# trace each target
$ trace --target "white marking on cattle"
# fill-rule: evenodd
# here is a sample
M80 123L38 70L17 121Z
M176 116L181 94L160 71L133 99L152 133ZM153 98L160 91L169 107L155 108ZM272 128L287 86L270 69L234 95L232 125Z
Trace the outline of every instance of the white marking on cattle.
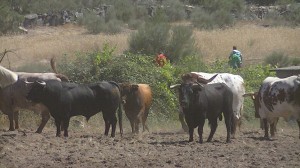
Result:
M229 73L213 73L195 72L190 72L196 74L201 77L205 79L209 79L215 75L218 74L209 84L216 83L224 83L230 88L233 93L233 112L236 118L239 119L241 118L241 114L243 109L243 105L244 99L243 94L245 94L245 92L244 81L242 77L238 75L234 75Z
M259 102L260 103L259 114L261 118L267 118L270 123L272 123L275 119L273 118L278 117L282 117L287 121L294 119L299 119L300 117L300 106L299 102L296 102L289 100L292 95L300 86L300 84L296 82L298 81L297 76L292 76L290 77L281 79L276 77L270 77L266 78L263 82L258 96L262 97L261 98ZM269 97L277 97L282 96L281 93L285 93L283 98L280 98L284 100L278 100L275 102L273 101L271 105L265 103Z
M0 87L3 88L14 83L18 80L18 75L14 72L7 69L1 66L0 67Z

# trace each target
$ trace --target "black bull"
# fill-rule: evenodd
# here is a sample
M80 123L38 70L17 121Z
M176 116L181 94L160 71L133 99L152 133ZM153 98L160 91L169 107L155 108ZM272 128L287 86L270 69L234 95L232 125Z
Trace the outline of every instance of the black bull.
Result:
M207 85L202 85L198 83L198 84L192 82L188 83L183 83L179 85L174 86L171 88L179 88L179 102L185 116L186 121L189 129L189 142L193 141L193 136L194 128L198 127L199 141L201 144L203 141L202 135L203 133L203 127L206 119L208 119L210 124L211 128L210 134L207 140L209 142L211 141L216 130L218 123L218 117L221 121L222 113L224 115L227 132L227 137L226 142L230 142L231 127L233 115L232 105L233 99L233 94L229 87L225 84L219 83Z
M51 81L41 82L33 82L31 88L27 96L27 99L36 103L41 103L45 105L49 110L51 115L55 120L56 125L57 129L56 136L60 136L61 130L61 123L64 130L64 136L67 137L68 135L68 129L70 117L74 116L81 115L85 116L87 120L92 116L102 111L105 124L105 135L108 135L109 130L111 125L112 127L111 137L115 136L116 125L117 121L116 114L117 109L119 109L118 112L120 131L122 136L123 131L122 126L122 120L121 97L118 85L114 82L102 82L91 84L84 85L80 85L64 82L60 82L52 80Z

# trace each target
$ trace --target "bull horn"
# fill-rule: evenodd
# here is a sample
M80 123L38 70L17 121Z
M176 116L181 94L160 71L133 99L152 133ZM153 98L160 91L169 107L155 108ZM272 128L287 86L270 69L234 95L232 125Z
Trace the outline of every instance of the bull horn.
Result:
M205 86L201 84L202 83L196 82L197 84L198 85L203 88Z
M217 74L213 76L209 79L205 79L201 77L198 77L197 81L200 83L205 84L209 83L210 82L215 79L218 74Z
M176 88L180 86L180 84L174 84L176 85L172 85L171 84L170 89L172 89Z
M45 86L46 84L46 82L44 81L35 81L39 84Z
M35 82L29 82L26 80L23 82L26 84L31 84Z
M243 94L243 97L251 97L255 95L255 93L253 92L249 92L251 93L247 93Z

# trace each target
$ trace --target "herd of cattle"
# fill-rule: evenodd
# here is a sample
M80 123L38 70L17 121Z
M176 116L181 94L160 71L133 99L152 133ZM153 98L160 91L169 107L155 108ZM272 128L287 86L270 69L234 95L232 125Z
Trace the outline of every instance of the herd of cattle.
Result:
M111 127L111 137L115 136L117 121L119 121L120 134L123 135L122 118L122 112L124 107L125 113L130 122L133 133L138 133L140 122L143 126L143 131L148 129L146 122L147 118L152 102L152 92L150 86L145 84L118 83L111 81L105 81L88 84L78 84L69 82L67 77L56 72L54 66L52 66L54 73L36 73L14 72L0 66L0 110L8 116L10 123L9 130L12 131L19 128L18 117L20 109L28 109L42 113L42 121L36 132L41 133L51 115L54 118L57 130L55 136L60 136L62 129L64 132L64 136L67 137L69 124L71 117L80 115L85 116L87 120L98 112L102 112L105 125L105 134L107 136ZM227 73L214 73L193 72L182 75L181 79L181 83L170 86L170 89L177 89L179 96L179 103L180 105L179 116L183 129L189 133L189 141L193 141L194 128L198 128L199 142L202 143L203 127L206 119L208 119L211 130L207 141L211 141L218 125L218 120L222 121L224 116L227 133L226 142L230 142L235 135L236 129L240 124L243 108L244 97L251 96L253 100L257 117L261 118L264 127L266 139L270 139L269 134L269 125L271 130L271 136L275 136L276 124L279 117L283 117L287 120L297 120L299 128L299 139L300 137L300 76L293 76L286 78L267 77L262 83L258 92L252 93L245 93L244 81L241 76Z

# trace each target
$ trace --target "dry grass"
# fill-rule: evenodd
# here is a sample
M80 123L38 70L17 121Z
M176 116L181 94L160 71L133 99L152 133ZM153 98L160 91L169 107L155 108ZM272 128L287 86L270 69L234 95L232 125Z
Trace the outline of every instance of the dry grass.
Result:
M9 52L9 62L7 58L1 64L7 67L10 66L12 70L21 65L35 61L47 61L54 56L59 57L66 53L71 55L77 52L83 52L96 49L101 49L104 43L109 43L109 44L117 47L115 53L119 54L128 48L128 38L130 34L130 30L121 34L115 35L104 35L106 34L93 35L87 34L85 30L82 28L71 25L66 25L62 27L41 27L31 30L30 29L28 34L12 36L6 36L0 37L0 51L4 51L6 49L16 49L15 54ZM281 51L292 57L300 57L300 47L298 47L298 42L300 38L300 32L299 28L295 29L291 28L285 28L281 27L273 28L264 27L253 24L243 24L241 23L231 29L224 30L202 31L194 30L197 45L204 57L204 61L213 61L215 58L226 59L233 45L235 45L243 52L245 63L255 63L260 61L265 57L275 51Z
M298 45L300 37L300 30L298 27L297 29L280 27L276 28L268 28L260 26L247 24L245 25L241 24L231 29L225 30L203 31L195 31L195 37L197 40L197 44L200 50L204 56L204 60L208 61L213 60L216 58L223 59L227 59L233 45L236 45L241 52L243 53L244 57L245 63L254 63L259 62L265 57L275 51L281 51L292 57L300 57L300 49Z

